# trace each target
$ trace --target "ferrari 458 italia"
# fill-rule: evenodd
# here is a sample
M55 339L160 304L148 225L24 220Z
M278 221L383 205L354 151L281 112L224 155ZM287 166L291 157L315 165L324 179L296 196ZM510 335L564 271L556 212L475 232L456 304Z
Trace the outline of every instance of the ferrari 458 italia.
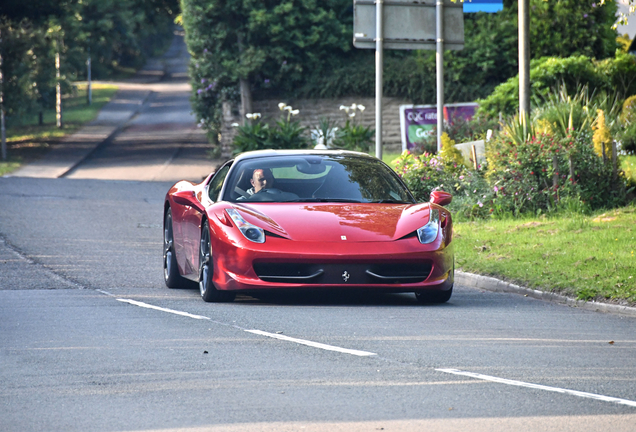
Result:
M165 284L173 289L197 282L203 300L210 302L232 301L237 293L252 294L262 290L301 289L360 289L394 292L413 292L418 300L425 303L441 303L449 300L453 290L454 263L451 214L444 206L451 202L451 195L444 192L432 192L430 202L418 203L396 173L380 160L362 153L330 150L266 150L242 154L223 165L199 184L181 181L172 186L166 196L164 210L164 248L163 261Z

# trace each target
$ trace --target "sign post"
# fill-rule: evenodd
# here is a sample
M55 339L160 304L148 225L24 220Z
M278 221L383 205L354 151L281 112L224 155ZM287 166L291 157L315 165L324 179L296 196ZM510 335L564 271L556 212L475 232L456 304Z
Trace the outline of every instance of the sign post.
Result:
M444 53L444 38L443 25L444 5L443 0L437 0L436 7L436 75L437 95L436 99L437 111L437 153L440 155L442 147L442 137L444 122L443 114L444 100L444 81L443 77L444 71L443 57Z
M376 38L375 36L376 50L375 56L376 62L375 105L375 122L376 126L375 135L375 154L378 159L382 159L382 106L383 84L383 4L384 0L376 0Z
M444 97L443 68L443 49L462 50L464 45L463 3L455 3L450 0L354 0L354 35L353 44L357 49L376 49L376 157L382 158L382 99L383 77L383 49L392 49L411 50L415 49L436 50L437 76L437 105L440 112L443 108ZM443 130L443 114L438 116L438 130Z

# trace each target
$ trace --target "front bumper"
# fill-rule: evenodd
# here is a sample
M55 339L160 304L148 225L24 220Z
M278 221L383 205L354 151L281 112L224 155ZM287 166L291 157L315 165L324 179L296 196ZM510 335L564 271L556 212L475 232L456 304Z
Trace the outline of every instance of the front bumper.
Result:
M453 283L453 244L445 245L443 239L430 245L421 245L416 237L405 238L389 242L362 242L340 243L300 242L269 236L264 244L258 244L234 238L232 242L218 244L213 252L214 268L214 282L218 290L256 291L261 290L317 288L356 289L371 289L380 291L405 292L428 290L449 290Z

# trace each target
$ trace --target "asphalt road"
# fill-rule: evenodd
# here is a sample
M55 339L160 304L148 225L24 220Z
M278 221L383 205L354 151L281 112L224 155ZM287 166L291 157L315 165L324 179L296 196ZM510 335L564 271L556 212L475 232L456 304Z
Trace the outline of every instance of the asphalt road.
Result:
M139 82L117 83L121 91L148 94L137 114L124 124L121 131L106 144L98 147L87 160L65 175L66 178L83 179L110 179L156 181L176 181L186 179L199 181L222 161L211 161L208 155L210 146L203 130L197 127L195 117L190 106L191 88L187 72L189 57L182 35L176 34L172 44L162 58L154 60L149 67L149 74L162 74L157 82ZM117 112L110 110L104 120L117 118Z
M182 177L198 180L214 165L204 156L207 147L190 114L182 64L183 50L173 45L164 81L152 85L152 95L123 131L63 179L0 177L0 431L152 431L165 430L272 431L511 431L633 431L636 424L636 318L584 311L514 295L479 291L458 285L449 303L436 306L418 306L413 295L332 294L328 295L295 294L263 299L241 296L229 304L204 304L196 290L170 290L162 284L162 200L172 181Z
M392 430L597 430L633 430L636 416L636 390L636 319L588 312L513 295L478 291L459 286L448 305L419 306L412 295L290 295L264 301L245 296L230 304L205 304L196 290L171 290L164 287L161 272L161 204L169 183L59 179L0 178L0 356L0 431L80 430L115 431L178 429L189 430ZM450 369L625 400L601 400L460 375L439 369ZM375 354L363 356L268 337L251 330Z

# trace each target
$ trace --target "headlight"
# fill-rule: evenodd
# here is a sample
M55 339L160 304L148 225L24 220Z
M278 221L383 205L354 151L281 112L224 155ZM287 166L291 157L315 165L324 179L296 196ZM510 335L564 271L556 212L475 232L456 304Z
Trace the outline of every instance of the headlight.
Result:
M226 209L227 213L240 231L244 236L244 237L253 242L258 243L265 243L265 234L263 229L253 225L244 220L242 216L234 209Z
M437 237L439 229L439 211L436 209L432 209L430 212L430 216L427 224L417 230L418 240L423 244L427 244L433 242Z

